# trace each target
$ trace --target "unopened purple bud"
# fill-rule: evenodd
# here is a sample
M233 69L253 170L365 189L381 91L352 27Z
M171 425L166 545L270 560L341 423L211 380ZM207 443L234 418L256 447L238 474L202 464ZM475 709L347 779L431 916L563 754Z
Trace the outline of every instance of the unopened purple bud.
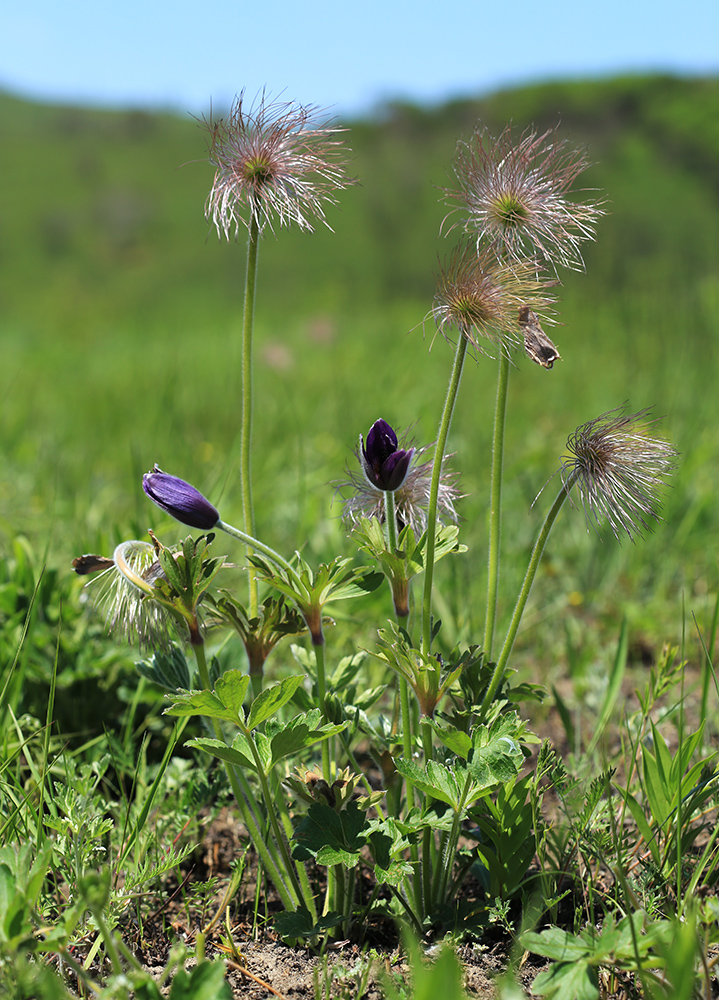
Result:
M405 481L415 448L407 450L398 449L398 439L392 427L380 417L373 425L368 433L366 447L360 434L360 444L362 465L366 478L373 487L384 492L395 492Z
M215 526L220 519L220 515L213 505L193 486L181 479L164 472L155 464L153 470L143 476L143 489L147 496L158 506L180 522L190 527L207 530Z

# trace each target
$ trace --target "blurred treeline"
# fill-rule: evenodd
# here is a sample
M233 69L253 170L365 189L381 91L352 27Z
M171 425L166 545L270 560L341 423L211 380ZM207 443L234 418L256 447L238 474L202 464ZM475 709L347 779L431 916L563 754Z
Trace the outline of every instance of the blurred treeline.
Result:
M352 174L359 179L326 214L333 231L269 233L261 246L257 320L256 472L260 528L272 544L290 550L305 543L325 557L342 535L330 513L331 482L341 478L359 433L380 415L429 443L435 434L452 354L423 321L431 305L438 262L450 250L457 234L438 235L447 208L440 189L453 186L452 162L457 140L470 135L478 120L497 133L508 123L543 130L560 124L560 136L586 147L591 164L581 186L603 191L608 213L586 253L586 274L565 274L555 338L564 360L547 373L518 358L509 396L507 545L526 552L539 519L529 503L558 462L566 436L578 424L626 401L633 410L655 403L665 431L683 453L682 468L667 505L667 522L649 548L646 587L676 593L677 584L701 595L717 587L706 533L719 525L714 506L719 418L716 387L719 302L719 80L654 77L538 85L430 108L389 104L371 121L347 122ZM190 116L43 106L0 95L0 313L2 413L0 428L0 510L4 539L21 530L62 559L77 550L106 546L127 530L144 531L155 517L138 488L139 476L155 461L206 490L228 518L237 512L234 495L244 243L222 244L202 216L212 179L201 123ZM462 512L477 550L481 549L495 376L493 361L483 357L467 371L450 444L467 496ZM573 600L600 584L611 554L602 555L595 577L582 578L571 553L595 550L578 511L557 556Z

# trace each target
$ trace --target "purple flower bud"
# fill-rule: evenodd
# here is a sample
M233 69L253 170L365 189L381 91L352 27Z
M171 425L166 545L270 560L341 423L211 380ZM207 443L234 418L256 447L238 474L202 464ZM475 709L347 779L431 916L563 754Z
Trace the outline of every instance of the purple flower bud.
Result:
M143 489L147 496L158 506L182 523L191 527L206 530L215 526L220 519L220 515L213 505L194 487L180 478L165 473L155 464L153 470L143 476Z
M360 434L360 445L363 470L368 481L375 489L385 492L395 492L405 481L414 452L414 448L408 450L398 449L398 439L392 427L380 417L373 425L368 433L366 447Z

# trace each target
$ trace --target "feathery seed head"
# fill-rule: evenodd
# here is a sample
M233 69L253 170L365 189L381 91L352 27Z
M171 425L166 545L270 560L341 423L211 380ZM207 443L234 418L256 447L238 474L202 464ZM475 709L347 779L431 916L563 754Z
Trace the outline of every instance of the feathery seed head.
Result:
M547 308L554 300L546 291L552 282L538 278L534 262L519 262L509 265L502 262L492 253L484 248L478 253L473 245L465 243L454 248L447 265L440 270L432 313L438 331L449 340L448 329L455 326L475 348L481 349L478 338L484 338L508 351L512 347L522 343L518 318L520 309L527 306L540 311Z
M94 559L97 568L106 567L87 585L97 587L94 603L103 613L109 631L131 643L138 642L141 648L154 649L167 647L169 643L169 631L172 619L164 606L152 598L153 588L158 581L166 578L153 545L143 541L131 540L120 543L116 548L111 561L97 556L83 556L73 562L73 568L82 575L97 571L88 567L87 560Z
M562 460L561 475L567 491L576 483L588 523L598 524L606 517L615 536L619 538L622 530L633 540L651 528L650 520L660 520L658 494L676 464L677 452L667 441L650 436L648 432L657 419L647 419L650 411L646 409L630 415L625 414L623 408L612 410L581 426L568 438L567 447L570 454Z
M604 213L600 202L570 200L569 190L576 178L589 164L584 152L571 148L566 140L558 140L556 127L539 135L532 129L525 130L517 142L513 140L511 127L507 126L497 139L485 129L478 128L469 141L459 143L454 167L460 189L445 189L445 195L456 211L467 213L461 228L475 236L478 243L485 238L499 256L515 261L536 257L545 262L580 270L584 267L579 244L594 237L597 219Z
M237 238L240 225L248 227L253 220L261 233L267 225L273 231L273 220L288 227L294 222L302 229L312 231L312 216L325 224L324 203L335 203L334 190L344 188L355 181L346 175L346 149L336 137L344 130L321 119L322 111L316 107L271 100L263 90L251 106L247 107L243 92L236 98L227 118L203 119L202 124L208 131L209 162L216 168L213 186L205 206L205 217L214 223L219 235L229 239L232 230Z

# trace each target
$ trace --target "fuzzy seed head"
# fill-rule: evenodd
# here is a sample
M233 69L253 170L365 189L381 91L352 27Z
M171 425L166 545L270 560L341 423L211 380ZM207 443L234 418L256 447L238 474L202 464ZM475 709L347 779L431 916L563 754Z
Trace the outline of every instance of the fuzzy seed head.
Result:
M448 262L440 271L432 313L438 331L449 340L448 330L455 327L475 348L480 349L480 337L507 350L523 342L518 320L520 308L531 304L531 308L540 312L551 304L553 299L548 293L549 282L538 277L535 265L530 262L519 262L511 265L503 263L490 251L485 249L478 253L473 245L465 243L455 248Z
M138 642L141 648L152 650L169 646L169 630L172 619L163 606L149 597L149 592L159 579L165 579L165 575L157 559L154 545L143 541L131 540L117 546L113 555L113 565L91 580L87 587L97 587L94 602L105 618L109 632L131 644Z
M205 206L205 217L214 224L220 237L237 236L241 225L248 228L253 221L261 233L267 225L273 232L273 223L289 227L294 221L301 229L312 231L313 217L325 224L324 203L336 203L335 191L355 182L346 175L346 149L336 136L345 130L323 121L321 110L315 107L271 100L263 90L248 108L242 92L235 100L227 118L203 119L201 123L209 134L208 145L209 160L216 170L213 186Z
M580 245L583 241L593 239L598 218L604 213L600 202L576 200L570 197L570 189L576 178L589 165L584 151L572 149L565 140L558 140L556 128L539 135L533 130L527 130L515 142L509 125L496 139L485 129L477 129L468 142L459 142L454 167L459 189L445 189L445 196L453 207L447 217L457 211L464 215L463 222L454 222L475 237L478 245L483 240L488 241L498 256L514 261L536 258L555 267L559 265L579 270L584 268Z
M622 409L614 409L579 427L567 441L568 455L562 460L561 475L567 491L576 483L588 523L598 526L605 517L617 539L623 531L633 541L651 528L651 521L660 520L658 494L676 464L677 452L667 441L649 435L648 431L658 420L648 418L648 409L627 416Z

